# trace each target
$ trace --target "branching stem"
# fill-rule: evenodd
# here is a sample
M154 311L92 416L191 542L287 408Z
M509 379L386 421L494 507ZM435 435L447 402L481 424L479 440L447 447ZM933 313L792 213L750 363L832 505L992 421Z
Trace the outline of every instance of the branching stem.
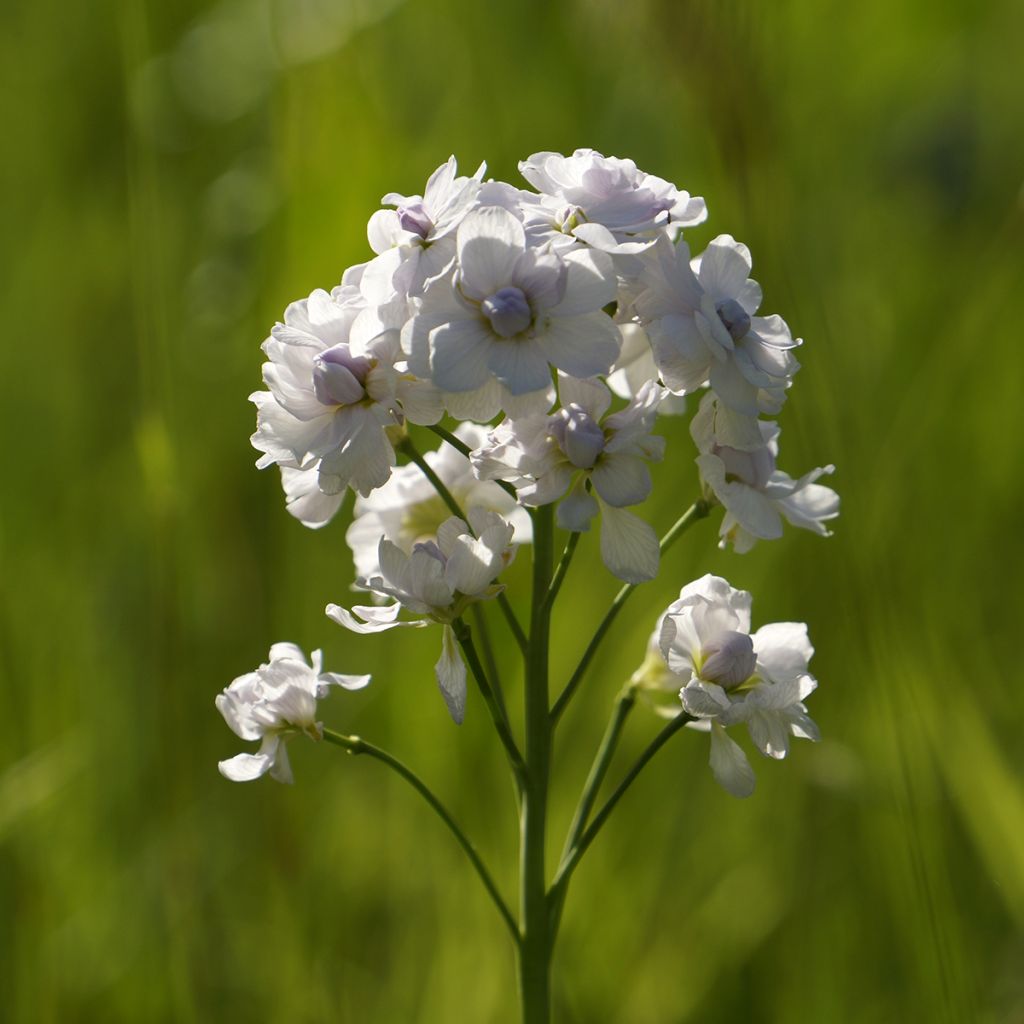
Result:
M409 783L426 801L447 827L462 848L506 924L517 947L521 941L518 927L514 918L491 875L474 846L448 811L432 791L414 772L388 752L356 736L347 736L324 728L322 737L353 755L367 755L387 765Z

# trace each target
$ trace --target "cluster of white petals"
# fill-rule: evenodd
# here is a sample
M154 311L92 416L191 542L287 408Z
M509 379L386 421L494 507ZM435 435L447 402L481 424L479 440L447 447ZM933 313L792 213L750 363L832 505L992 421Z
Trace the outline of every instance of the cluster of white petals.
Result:
M731 543L738 553L749 551L758 540L781 538L783 518L792 525L825 536L830 535L825 523L838 515L839 497L832 489L816 482L821 476L834 472L834 466L818 467L796 480L776 467L779 429L775 423L759 421L763 444L755 450L744 450L720 443L715 432L716 414L719 401L715 393L707 393L691 425L691 433L700 453L697 462L705 486L726 511L720 528L721 546Z
M365 497L356 497L353 520L346 533L346 540L352 552L357 576L367 578L381 574L377 548L384 537L410 555L415 544L436 541L439 528L452 514L418 466L411 464L396 468L388 482ZM483 509L499 514L514 528L513 539L516 544L530 543L533 525L526 509L496 483L477 478L469 459L453 446L443 445L439 450L426 453L425 460L463 510ZM468 422L460 425L454 435L471 449L484 443L487 432L482 426Z
M662 459L665 439L651 434L657 409L666 392L656 382L648 381L625 409L606 417L613 396L600 380L562 377L559 384L561 408L553 414L505 421L471 457L481 479L501 479L512 483L522 504L536 507L558 501L557 523L572 532L589 531L592 520L601 514L601 553L607 568L621 579L634 584L654 578L658 571L659 549L657 536L649 525L624 509L644 501L652 488L647 462Z
M322 651L313 652L311 666L300 648L292 643L280 642L271 647L268 662L252 672L236 678L216 699L216 706L233 732L244 741L262 741L257 754L242 753L219 763L220 772L231 781L250 781L268 773L279 782L291 783L293 778L285 743L291 736L303 733L315 740L322 739L322 724L316 720L317 702L325 696L332 685L355 691L370 683L370 675L353 676L322 672Z
M657 643L669 674L649 672L638 680L662 688L677 687L682 709L711 731L711 767L716 780L734 796L747 797L754 789L755 777L744 752L725 730L730 726L744 724L754 745L766 756L781 760L788 752L790 735L817 741L820 735L803 702L818 685L807 669L813 650L803 623L773 623L751 633L751 594L733 588L723 578L707 575L683 588L678 599L661 616Z
M454 156L433 171L420 194L387 193L369 220L367 261L344 271L338 285L291 304L263 344L265 390L256 391L258 467L279 466L288 512L310 529L327 525L354 491L353 517L347 531L359 588L374 603L347 609L332 603L326 614L356 634L441 624L444 637L435 675L453 719L462 721L466 700L463 612L473 603L497 596L517 544L530 543L534 509L554 505L556 525L575 536L597 529L602 560L611 574L632 585L653 579L659 571L660 545L654 527L634 511L652 492L650 464L664 460L666 445L657 424L687 410L687 396L698 392L699 406L690 426L698 467L690 494L724 510L719 542L740 552L782 535L784 522L824 536L840 505L837 494L818 480L834 470L828 465L795 480L777 468L779 415L799 366L793 352L800 343L780 316L759 314L762 297L748 248L724 233L693 255L693 229L708 219L704 200L622 159L581 148L570 155L536 152L518 165L528 189L484 178L486 166L460 176ZM784 755L788 735L815 735L801 703L815 683L805 668L811 652L803 627L782 624L749 633L749 596L713 576L689 585L661 620L634 684L650 694L682 694L673 707L711 725L714 774L734 793L750 792L754 775L725 728L744 722L758 748L773 757ZM324 683L368 677L327 677L289 645L275 645L269 664L235 682L217 701L238 736L264 741L260 751L221 764L228 777L289 776L282 739L299 730L318 737L315 709ZM422 454L411 426L434 429L440 443Z
M385 605L356 606L350 611L336 604L327 605L326 615L356 634L372 634L400 627L420 627L436 621L444 626L442 656L435 669L439 685L454 721L461 722L464 715L466 691L466 669L457 648L451 624L474 602L497 596L502 588L493 582L514 556L515 548L512 543L514 528L496 513L476 506L468 512L469 524L453 515L439 526L435 540L415 543L409 553L382 536L378 546L379 575L356 579L356 587L393 602ZM399 620L398 615L404 609L419 617L411 620Z

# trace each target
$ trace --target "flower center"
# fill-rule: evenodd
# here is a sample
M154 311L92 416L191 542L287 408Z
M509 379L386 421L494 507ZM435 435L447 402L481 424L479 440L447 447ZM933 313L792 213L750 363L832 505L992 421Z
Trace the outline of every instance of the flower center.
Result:
M715 445L712 450L713 454L722 460L725 468L727 480L737 480L755 489L764 489L776 468L775 456L767 445L754 451L743 451L727 446Z
M571 404L559 412L558 417L551 425L550 431L571 463L579 469L591 469L605 448L605 436L601 427L586 411L576 404Z
M502 289L483 300L480 307L488 318L493 329L500 337L509 338L526 330L532 322L532 311L525 295L519 288L511 286Z
M751 324L750 317L737 300L729 298L718 301L715 305L719 318L734 341L740 341L749 331Z
M323 405L351 405L365 398L365 382L373 361L363 357L352 356L347 345L337 345L317 355L314 360L313 375L313 385L317 400Z
M744 682L753 674L756 664L756 655L749 635L733 631L726 631L709 642L701 651L702 662L700 670L700 678L706 681L715 683L728 690L736 687Z
M399 206L397 212L400 226L404 230L418 235L422 238L426 238L434 228L434 224L421 203L417 202L412 204Z

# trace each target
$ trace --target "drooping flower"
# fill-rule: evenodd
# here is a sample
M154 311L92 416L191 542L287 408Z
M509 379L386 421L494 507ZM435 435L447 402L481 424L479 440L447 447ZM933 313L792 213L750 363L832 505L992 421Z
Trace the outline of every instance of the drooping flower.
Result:
M504 421L471 456L477 475L482 479L501 479L512 483L522 504L536 507L560 501L556 519L565 530L589 531L592 520L601 513L601 556L611 573L634 584L655 577L660 556L657 537L649 525L624 509L646 499L652 486L646 462L663 458L664 439L651 434L658 405L667 392L654 382L648 382L626 408L605 418L612 398L606 386L598 380L580 380L562 376L558 387L563 408L551 415Z
M291 783L293 778L285 744L292 736L302 733L317 741L322 738L322 723L316 721L317 701L326 696L330 686L336 685L349 690L361 689L370 682L370 675L345 675L323 672L321 650L313 652L311 666L300 648L292 643L276 643L270 649L269 660L255 671L236 678L216 699L216 706L233 732L243 740L262 742L257 754L242 753L219 763L220 774L233 781L250 781L268 773L279 782Z
M657 234L671 228L683 228L701 223L708 216L704 200L679 189L667 181L639 170L632 160L604 156L591 149L578 149L569 157L551 152L535 153L519 164L522 176L541 193L538 217L550 219L552 230L574 237L600 250L615 254L633 254L643 250Z
M263 367L264 380L270 389L250 396L258 410L257 432L252 437L253 446L264 453L256 464L261 469L275 463L287 468L307 470L316 467L318 489L325 494L340 494L348 486L364 494L386 482L395 463L394 449L386 431L407 419L421 423L437 422L442 412L436 389L406 372L396 331L386 331L359 348L350 345L349 332L365 306L354 286L345 286L330 294L318 289L309 298L288 306L283 323L276 324L263 346L269 360Z
M787 388L799 366L791 351L801 343L793 339L785 322L779 316L755 316L761 301L761 287L749 277L751 266L749 250L726 234L711 241L704 253L691 261L686 243L660 245L659 259L645 289L636 300L636 310L649 335L656 364L667 387L676 394L689 394L708 383L719 398L719 435L733 447L749 451L762 446L756 418L762 413L775 414L781 409Z
M663 615L658 645L669 669L680 681L679 697L685 712L711 727L711 767L716 780L734 796L748 796L754 790L754 774L742 750L726 733L727 727L744 723L755 746L765 755L779 760L787 755L790 736L818 740L818 728L809 717L803 702L818 685L807 669L813 650L803 623L773 623L750 635L751 594L732 588L723 578L707 575L685 587Z
M834 466L818 467L796 480L776 467L779 429L775 423L759 421L763 446L753 451L740 450L717 442L714 430L718 400L713 393L706 394L689 428L700 453L696 461L705 484L726 510L719 532L723 549L730 542L738 553L748 552L758 540L776 539L782 535L782 520L825 537L831 535L825 523L839 515L839 496L831 488L815 482L823 475L833 473Z
M433 622L443 625L442 655L435 668L439 686L454 722L461 723L465 712L466 672L451 624L474 602L494 597L504 588L493 581L515 556L512 544L513 527L495 513L477 507L467 510L469 524L453 515L438 527L436 541L415 544L410 554L382 536L378 548L379 576L357 579L355 587L392 600L388 606L354 606L352 611L330 603L325 610L328 616L351 631L360 634L377 633L400 627L423 627ZM420 618L400 621L398 616L403 608Z
M379 575L378 546L382 536L410 555L416 544L436 540L438 528L452 514L418 466L410 464L396 468L388 482L365 497L356 497L354 518L346 534L346 540L352 551L357 575L366 578ZM474 474L470 460L453 446L444 443L439 450L425 453L424 459L463 510L478 508L499 513L514 529L513 541L517 544L530 543L532 524L528 513L496 482L479 480ZM480 446L486 438L486 429L473 423L462 423L455 431L456 436L471 448Z
M416 313L402 333L412 372L443 390L450 411L460 418L487 419L503 408L506 412L545 411L550 404L552 366L579 378L606 373L619 354L619 330L601 308L615 299L616 279L609 257L583 248L563 256L528 248L522 224L504 208L490 207L469 213L458 228L456 268L429 283Z

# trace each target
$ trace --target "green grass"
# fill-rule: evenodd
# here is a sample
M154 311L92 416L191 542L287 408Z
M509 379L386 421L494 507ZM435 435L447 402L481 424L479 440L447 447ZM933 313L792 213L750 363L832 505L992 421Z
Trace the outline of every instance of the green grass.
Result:
M286 304L366 257L365 222L385 191L415 192L449 153L512 181L517 160L537 150L589 146L624 157L707 198L712 218L697 243L727 231L750 244L767 301L807 341L783 424L783 466L793 472L834 461L844 512L830 541L794 532L743 557L715 550L713 521L696 526L630 604L558 733L553 831L559 842L615 692L640 659L655 616L690 578L712 570L754 593L754 623L806 618L817 650L812 711L826 738L778 765L758 760L759 792L737 803L711 781L704 739L684 733L648 769L575 876L558 951L555 1019L567 1022L1014 1022L1024 1013L1024 787L1021 755L1024 703L1019 657L1024 355L1020 335L1024 91L1012 46L1024 33L1024 8L1015 3L653 2L526 3L404 2L374 21L368 2L77 6L39 0L11 5L0 46L7 153L2 163L5 487L0 504L0 927L2 1015L13 1022L124 1021L516 1021L512 953L500 923L450 837L399 779L325 745L292 744L297 786L227 784L215 762L242 749L212 707L214 694L284 638L324 650L329 669L375 673L371 688L324 704L325 722L383 744L421 771L474 834L506 891L514 891L516 825L500 750L479 700L456 731L431 680L438 633L355 639L323 617L325 603L347 600L351 566L340 522L317 535L289 520L275 475L253 469L251 391L259 386L260 342ZM558 604L553 672L564 681L615 587L585 540ZM674 424L646 517L664 529L697 489L685 423ZM646 743L657 723L634 714L617 768ZM518 705L512 645L505 646L507 690ZM512 572L522 596L528 576L525 557Z

